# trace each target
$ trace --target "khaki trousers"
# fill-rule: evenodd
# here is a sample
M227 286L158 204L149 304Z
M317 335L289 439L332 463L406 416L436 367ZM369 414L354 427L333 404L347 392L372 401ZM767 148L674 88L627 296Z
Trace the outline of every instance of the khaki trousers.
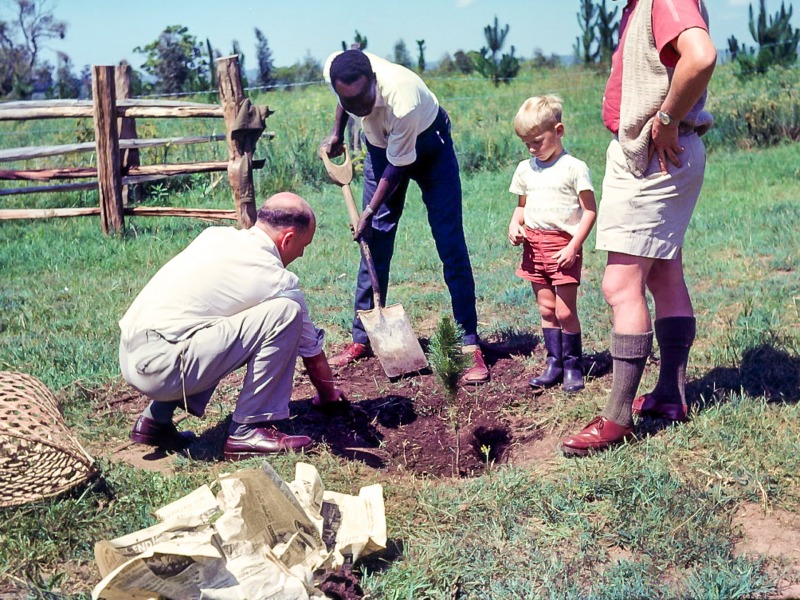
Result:
M140 392L158 401L185 401L188 412L201 417L219 381L228 374L246 364L247 370L233 416L234 423L250 423L283 419L289 416L288 404L291 397L294 371L303 324L301 308L294 300L276 297L228 318L222 318L195 332L186 340L171 343L154 330L145 330L130 339L121 339L119 354L121 371L126 381Z

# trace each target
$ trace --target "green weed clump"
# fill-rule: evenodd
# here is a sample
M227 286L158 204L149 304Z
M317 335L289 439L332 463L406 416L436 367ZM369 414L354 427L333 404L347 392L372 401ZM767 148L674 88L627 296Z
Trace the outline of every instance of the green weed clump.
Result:
M771 146L780 143L800 140L800 69L775 67L763 75L742 81L736 77L729 66L717 69L712 81L708 104L708 108L715 117L715 125L706 137L710 148L735 146L746 148Z

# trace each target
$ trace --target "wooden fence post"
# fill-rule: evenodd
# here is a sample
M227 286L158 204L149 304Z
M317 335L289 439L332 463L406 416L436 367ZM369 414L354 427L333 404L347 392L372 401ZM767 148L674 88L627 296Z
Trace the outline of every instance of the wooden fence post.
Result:
M232 137L231 133L238 110L244 98L238 55L221 58L217 60L217 70L221 103L223 108L225 122L229 164L228 169L229 181L234 193L234 202L237 219L241 228L251 228L255 223L257 217L255 203L250 201L242 202L242 198L255 198L252 170L252 151L244 151Z
M124 217L122 197L122 181L120 163L119 142L116 119L116 106L114 72L114 66L92 66L92 84L94 115L94 126L97 151L97 165L102 233L119 233L124 226Z
M129 64L123 62L115 67L115 78L116 98L123 98L127 99L131 97L131 91L130 87L131 79L131 68ZM122 117L117 119L118 136L120 140L125 139L137 139L135 118ZM140 166L139 150L135 148L120 150L121 167L124 173L128 168ZM129 186L123 184L122 191L122 198L123 206L128 206Z

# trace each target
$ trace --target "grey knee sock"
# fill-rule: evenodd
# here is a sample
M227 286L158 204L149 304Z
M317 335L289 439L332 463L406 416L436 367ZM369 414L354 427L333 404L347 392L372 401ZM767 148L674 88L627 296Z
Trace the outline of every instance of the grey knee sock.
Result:
M659 403L685 404L685 376L689 353L695 337L696 327L696 321L694 317L669 317L655 320L655 335L660 351L660 368L658 382L652 394Z
M174 413L180 403L176 401L172 402L163 402L153 400L143 412L143 416L150 418L159 423L171 423Z
M611 344L611 353L613 361L613 370L612 389L604 409L601 414L610 420L624 427L632 427L633 423L631 410L633 401L645 367L646 361L652 349L653 331L641 334L619 334L612 331Z

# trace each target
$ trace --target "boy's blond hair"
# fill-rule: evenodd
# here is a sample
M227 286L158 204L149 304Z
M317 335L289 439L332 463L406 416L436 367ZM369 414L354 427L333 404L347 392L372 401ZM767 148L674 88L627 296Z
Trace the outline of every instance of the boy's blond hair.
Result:
M528 98L519 109L514 119L514 126L516 134L521 137L532 135L551 128L562 121L562 101L560 97L553 95L545 95Z

